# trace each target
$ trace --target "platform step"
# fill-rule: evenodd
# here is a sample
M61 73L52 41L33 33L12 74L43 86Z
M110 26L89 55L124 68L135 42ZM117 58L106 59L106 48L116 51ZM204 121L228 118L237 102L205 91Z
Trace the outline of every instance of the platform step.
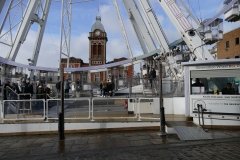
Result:
M173 133L177 134L180 139L181 140L185 141L190 140L200 140L209 139L213 139L210 134L204 131L203 129L192 122L190 121L167 121L166 124L166 129L169 134Z
M210 134L206 132L200 127L195 127L179 126L175 126L172 128L174 128L177 134L181 141L182 140L186 140L184 141L191 140L202 140L213 139Z

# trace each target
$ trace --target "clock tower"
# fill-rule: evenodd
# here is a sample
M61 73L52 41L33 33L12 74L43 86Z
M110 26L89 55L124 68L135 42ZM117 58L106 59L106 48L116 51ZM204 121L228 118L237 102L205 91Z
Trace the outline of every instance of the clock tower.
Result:
M103 26L101 22L101 17L99 16L96 17L96 21L92 26L91 31L88 38L89 40L89 66L91 66L102 65L106 63L106 46L108 39L107 40L107 35ZM100 72L96 73L92 73L91 76L91 82L96 82L104 80L106 75L104 72Z

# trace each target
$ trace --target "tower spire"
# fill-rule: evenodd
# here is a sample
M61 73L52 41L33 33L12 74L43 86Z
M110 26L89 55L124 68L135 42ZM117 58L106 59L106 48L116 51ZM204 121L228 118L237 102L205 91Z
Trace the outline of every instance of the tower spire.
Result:
M100 20L101 21L100 8L100 0L99 0L98 9L98 13L96 17L96 20Z

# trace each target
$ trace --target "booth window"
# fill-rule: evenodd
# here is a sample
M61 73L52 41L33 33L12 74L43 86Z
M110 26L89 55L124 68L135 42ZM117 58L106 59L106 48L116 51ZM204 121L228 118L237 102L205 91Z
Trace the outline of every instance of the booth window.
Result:
M239 38L238 36L235 40L235 44L238 45L239 45Z
M229 42L230 41L226 41L226 48L229 48L230 47Z
M240 70L238 69L221 69L217 70L195 70L190 72L191 76L190 86L191 88L191 94L221 94L222 91L226 88L228 83L230 83L233 91L234 92L230 94L237 94L239 93L238 89L240 85ZM198 78L201 84L202 82L203 86L199 87L197 87L193 85L196 81L196 78Z

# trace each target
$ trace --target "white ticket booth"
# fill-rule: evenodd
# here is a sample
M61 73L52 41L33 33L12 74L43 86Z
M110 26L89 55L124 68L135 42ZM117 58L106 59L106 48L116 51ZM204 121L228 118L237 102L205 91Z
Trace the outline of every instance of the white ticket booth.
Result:
M194 123L199 124L199 121L202 125L202 114L198 113L201 112L200 106L203 110L203 116L205 125L212 126L240 126L240 59L225 59L223 60L205 61L187 62L182 64L184 67L185 99L185 115L188 117L193 117ZM197 86L196 81L199 81Z

